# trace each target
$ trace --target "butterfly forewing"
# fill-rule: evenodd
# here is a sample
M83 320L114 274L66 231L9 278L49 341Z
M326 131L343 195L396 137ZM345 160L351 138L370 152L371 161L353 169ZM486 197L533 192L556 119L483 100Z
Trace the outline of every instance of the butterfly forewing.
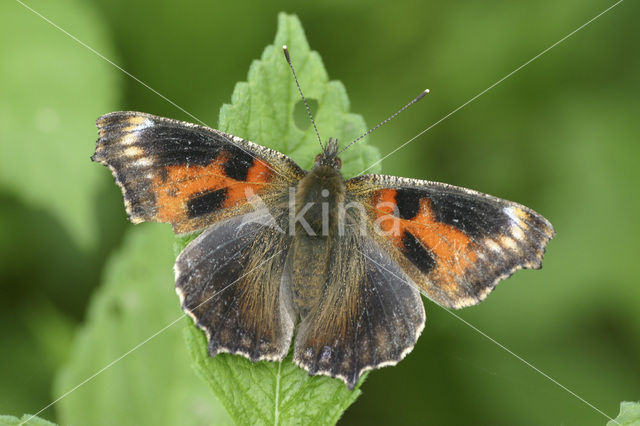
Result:
M371 221L376 224L378 237L388 248L394 257L425 295L443 306L459 308L475 304L483 300L499 281L521 268L539 269L546 245L554 233L553 227L544 217L522 205L470 190L441 183L379 175L364 175L347 181L346 186L352 197L364 205Z
M188 123L137 112L114 112L101 117L97 121L100 136L93 159L106 165L112 170L116 181L122 189L126 208L132 222L153 221L171 223L176 233L184 233L202 229L219 220L253 210L248 199L254 195L259 196L265 202L279 196L305 174L294 162L277 152L216 130Z

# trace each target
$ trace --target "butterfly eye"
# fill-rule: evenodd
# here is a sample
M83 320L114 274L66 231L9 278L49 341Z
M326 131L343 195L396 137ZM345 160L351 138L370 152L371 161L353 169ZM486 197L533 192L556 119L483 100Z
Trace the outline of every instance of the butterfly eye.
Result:
M342 164L342 160L338 157L336 157L336 161L338 169L339 168L341 168Z
M318 154L317 154L314 161L315 162L321 161L320 160L322 156L322 153Z

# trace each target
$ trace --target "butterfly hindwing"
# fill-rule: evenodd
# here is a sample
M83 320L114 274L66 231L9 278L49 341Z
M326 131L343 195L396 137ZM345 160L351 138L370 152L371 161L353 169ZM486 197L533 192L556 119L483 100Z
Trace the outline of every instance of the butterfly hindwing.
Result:
M309 313L302 317L296 333L293 361L313 375L320 374L341 378L351 390L365 371L397 363L413 348L424 326L425 316L423 305L418 291L396 262L382 250L373 239L348 230L347 235L335 238L329 258L329 269L331 273L327 275L322 297Z
M364 205L370 220L376 224L381 244L386 244L393 256L427 297L444 306L458 308L475 304L483 300L499 281L521 268L540 269L545 246L554 233L553 227L545 218L525 206L467 189L440 183L379 175L366 175L350 179L346 184L351 197Z
M97 121L100 136L92 159L109 167L122 190L126 208L132 222L153 221L171 223L176 233L183 233L201 229L218 220L251 211L248 200L253 194L260 196L263 201L268 202L270 197L277 196L306 174L295 163L280 153L217 130L188 123L137 112L114 112L101 117Z
M281 291L283 280L290 275L286 270L286 261L290 246L290 237L283 233L275 223L269 223L270 213L263 216L256 214L245 215L222 221L209 228L187 246L178 257L175 264L176 290L180 297L183 310L190 315L198 327L205 331L211 356L224 352L242 355L254 361L283 359L289 350L294 324L292 307L286 291Z

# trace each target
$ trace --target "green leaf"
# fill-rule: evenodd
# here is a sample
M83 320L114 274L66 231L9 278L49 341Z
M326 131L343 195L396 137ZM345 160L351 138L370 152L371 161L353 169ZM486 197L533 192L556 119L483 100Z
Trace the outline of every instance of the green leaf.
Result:
M620 407L620 412L617 418L608 422L607 421L607 426L640 426L640 402L621 402Z
M106 178L107 172L89 161L96 137L95 120L97 116L114 109L118 92L116 81L117 70L90 51L17 2L0 2L0 40L4 41L0 46L0 103L0 190L8 191L28 204L51 211L81 247L90 248L97 244L94 196L101 181ZM33 5L41 14L67 30L104 55L113 58L113 52L102 22L88 3L77 0L66 0L58 2L38 2Z
M107 366L107 369L65 397L57 405L61 424L92 425L110 424L125 425L151 424L156 425L194 425L231 423L223 409L193 372L180 330L191 320L184 318L174 291L172 268L174 258L172 250L173 235L164 225L145 224L134 228L127 234L122 247L106 265L104 283L95 294L88 309L86 325L78 332L67 366L59 373L54 388L54 395L60 396ZM142 345L113 365L109 364L137 346Z
M310 377L306 372L292 363L290 354L283 362L262 362L254 363L240 356L225 354L220 354L212 358L208 355L206 338L198 328L192 325L185 330L185 337L193 359L195 369L222 403L233 420L238 424L266 425L291 424L335 424L346 409L356 400L360 393L360 383L354 391L349 391L340 380L320 376Z
M250 66L247 82L237 83L232 96L232 103L223 105L219 118L219 129L279 151L289 156L303 168L309 169L320 148L313 127L309 120L305 129L299 128L294 117L297 104L302 102L291 72L282 52L282 46L287 45L302 89L308 100L317 100L318 108L314 115L318 129L325 142L331 137L338 138L342 147L368 130L361 115L349 113L349 101L344 86L339 81L329 81L319 53L311 51L300 22L296 16L281 13L278 18L278 30L273 44L266 47L260 60L254 61ZM380 158L377 148L368 146L365 138L342 154L342 172L346 179L360 172ZM374 173L379 171L379 164L369 171Z
M12 416L4 415L0 415L0 426L56 426L56 424L32 415L28 414L24 414L22 418Z
M345 90L341 83L329 80L318 53L311 51L298 18L290 15L280 14L274 44L266 47L259 61L254 61L249 69L248 81L236 84L231 103L224 105L220 111L219 126L221 130L243 137L287 154L304 168L309 168L320 149L312 125L302 130L296 125L295 114L300 97L281 47L287 45L301 85L308 99L317 100L318 108L314 115L319 131L348 143L366 131L366 126L361 116L348 113L349 103ZM353 391L349 391L342 381L321 376L312 377L292 363L290 356L280 363L263 362L253 363L240 356L221 354L213 358L208 356L206 339L201 331L192 325L186 332L186 338L196 370L223 404L234 421L241 424L289 424L293 423L334 424L360 393L359 386ZM361 171L379 158L379 152L362 140L343 155L343 175L350 176ZM178 238L176 245L176 253L184 248L191 238Z

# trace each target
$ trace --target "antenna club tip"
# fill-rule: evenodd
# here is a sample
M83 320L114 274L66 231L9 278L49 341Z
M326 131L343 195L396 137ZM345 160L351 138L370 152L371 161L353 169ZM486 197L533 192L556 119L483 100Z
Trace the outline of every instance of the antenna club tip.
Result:
M426 89L418 95L415 99L414 102L416 102L423 98L425 96L430 92L429 89Z
M290 59L289 52L287 46L285 45L282 46L283 52L288 62Z

